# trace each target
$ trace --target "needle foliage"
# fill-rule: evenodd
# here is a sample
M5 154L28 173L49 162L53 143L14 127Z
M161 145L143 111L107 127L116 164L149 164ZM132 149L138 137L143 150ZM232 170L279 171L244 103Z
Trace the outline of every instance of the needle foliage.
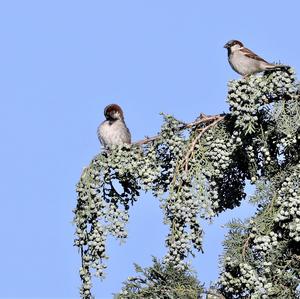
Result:
M170 265L179 273L186 270L187 259L192 255L202 251L203 233L200 221L211 220L224 211L239 206L246 195L245 189L246 181L256 186L256 192L251 201L258 207L255 215L246 221L232 220L229 224L229 233L225 238L219 279L216 288L226 298L299 298L297 291L300 280L300 136L300 93L293 69L289 68L229 82L227 101L229 105L229 112L221 115L211 116L202 115L193 123L185 124L169 115L164 115L164 122L157 137L139 143L114 147L97 155L84 170L77 185L78 199L74 219L76 227L75 245L79 248L82 260L80 275L82 282L80 293L82 298L92 298L92 275L104 277L108 255L106 248L106 240L109 234L122 241L126 240L130 208L139 198L141 191L151 192L159 201L164 214L164 223L170 228L165 240L167 253L163 260L164 265ZM166 297L152 297L142 296L137 298L164 298ZM141 292L144 288L142 284L136 288ZM158 264L154 260L154 269Z

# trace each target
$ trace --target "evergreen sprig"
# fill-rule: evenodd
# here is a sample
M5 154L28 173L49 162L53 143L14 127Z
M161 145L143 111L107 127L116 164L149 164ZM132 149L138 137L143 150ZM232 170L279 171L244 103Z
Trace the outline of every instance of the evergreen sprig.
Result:
M230 231L225 241L223 264L218 286L225 298L296 298L299 281L299 273L300 209L298 189L299 185L300 121L299 87L296 81L294 71L290 69L267 72L262 76L252 76L248 78L229 82L228 93L229 113L220 115L208 116L201 114L199 118L190 124L185 124L168 115L164 115L164 122L158 135L133 144L114 147L97 155L83 172L77 187L78 200L74 220L76 231L75 245L79 247L82 258L80 273L82 281L81 298L91 298L91 273L104 277L105 261L108 257L105 245L107 236L112 235L123 242L127 236L126 226L129 219L129 209L138 199L141 191L151 191L155 197L159 198L164 214L164 221L169 227L169 232L166 238L167 253L164 259L165 265L171 265L178 271L185 269L185 262L189 255L202 250L203 231L199 220L211 219L223 211L237 207L245 197L245 185L247 181L257 185L257 191L251 202L257 203L257 213L247 222L234 221L230 225Z

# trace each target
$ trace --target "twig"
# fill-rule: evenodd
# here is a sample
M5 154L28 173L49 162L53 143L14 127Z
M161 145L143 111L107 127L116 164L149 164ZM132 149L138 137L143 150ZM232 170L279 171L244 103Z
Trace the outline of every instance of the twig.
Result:
M155 135L157 136L149 137L148 137L142 140L136 142L133 144L140 145L141 145L149 143L152 141L153 141L159 138L161 136L159 135Z
M216 124L224 119L224 116L222 116L218 115L213 117L208 117L202 120L214 120L212 123L201 129L200 130L199 128L200 132L195 139L194 139L190 148L186 155L185 160L185 171L189 170L188 169L188 165L189 159L195 148L196 144L206 131L210 129L212 127L216 125Z
M180 131L186 129L191 128L203 123L208 123L212 121L215 121L219 122L219 121L224 119L224 116L220 115L210 115L208 116L203 113L201 113L199 117L194 121L190 123L182 125L182 126L177 129ZM149 137L147 137L144 139L136 142L133 144L140 145L146 144L157 139L161 136L159 135L155 135L157 136Z
M206 298L209 298L209 295L211 295L220 299L225 299L225 297L221 294L215 291L209 290L203 293L206 294Z
M245 261L246 253L249 243L250 237L250 235L246 240L243 246L242 253L243 260Z

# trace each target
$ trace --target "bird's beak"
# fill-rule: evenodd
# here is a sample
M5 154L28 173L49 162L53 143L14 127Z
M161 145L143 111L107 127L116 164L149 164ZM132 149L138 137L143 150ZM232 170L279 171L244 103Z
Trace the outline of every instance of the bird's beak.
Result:
M224 48L228 48L229 47L227 43L224 45Z

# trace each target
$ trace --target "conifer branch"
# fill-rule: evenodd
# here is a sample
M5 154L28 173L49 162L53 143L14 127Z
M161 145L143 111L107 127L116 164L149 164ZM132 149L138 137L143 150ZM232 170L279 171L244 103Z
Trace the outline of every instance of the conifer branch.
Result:
M179 129L179 131L198 126L198 125L203 124L207 124L207 126L203 128L201 128L201 132L203 132L198 139L202 136L204 132L208 130L208 129L224 119L225 115L220 114L216 115L205 115L204 113L200 113L200 116L194 121L190 123L182 125ZM150 137L146 137L145 139L135 142L134 144L139 145L141 145L149 143L159 138L161 136L159 135L155 135L157 136Z

